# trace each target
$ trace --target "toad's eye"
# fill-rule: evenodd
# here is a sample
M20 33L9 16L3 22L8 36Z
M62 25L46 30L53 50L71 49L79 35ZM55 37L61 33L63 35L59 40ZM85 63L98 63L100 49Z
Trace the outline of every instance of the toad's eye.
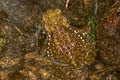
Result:
M61 14L61 10L59 9L55 9L55 13L60 14Z

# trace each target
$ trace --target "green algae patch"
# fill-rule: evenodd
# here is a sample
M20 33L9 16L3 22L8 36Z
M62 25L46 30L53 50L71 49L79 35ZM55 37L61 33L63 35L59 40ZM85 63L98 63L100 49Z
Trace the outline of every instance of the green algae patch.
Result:
M95 42L95 25L94 20L94 16L90 15L88 18L89 21L88 22L90 29L90 37L91 41Z

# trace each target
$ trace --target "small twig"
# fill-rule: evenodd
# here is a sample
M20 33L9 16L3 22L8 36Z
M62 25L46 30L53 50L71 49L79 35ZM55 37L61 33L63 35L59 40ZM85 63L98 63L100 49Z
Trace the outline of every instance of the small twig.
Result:
M22 35L23 35L22 31L17 27L15 27L16 30Z
M17 27L16 26L14 27L17 31L18 32L23 36L26 38L26 37L22 31Z
M98 9L98 0L95 0L95 4L94 13L96 16Z
M65 9L69 8L68 7L69 1L71 0L66 0Z

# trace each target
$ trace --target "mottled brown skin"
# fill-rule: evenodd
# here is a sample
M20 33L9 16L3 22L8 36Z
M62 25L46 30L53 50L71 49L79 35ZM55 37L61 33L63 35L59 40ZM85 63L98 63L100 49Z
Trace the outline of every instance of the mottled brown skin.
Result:
M94 44L95 43L90 42L89 33L88 28L86 27L84 27L80 29L73 27L72 28L69 24L69 21L61 14L61 10L57 9L51 9L47 10L44 14L42 18L43 20L43 26L44 24L43 29L45 30L48 37L47 49L46 52L48 56L49 57L54 60L58 62L61 62L69 65L70 66L78 67L81 68L86 64L91 64L93 61L95 56L94 49L95 51Z

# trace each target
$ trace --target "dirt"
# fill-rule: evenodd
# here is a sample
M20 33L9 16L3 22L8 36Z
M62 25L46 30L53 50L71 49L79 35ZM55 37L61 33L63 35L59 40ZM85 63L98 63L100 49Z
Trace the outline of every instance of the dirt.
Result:
M1 0L0 3L0 29L3 29L6 33L4 37L5 42L6 42L4 46L0 47L0 79L3 80L120 80L120 26L120 1L118 0L67 0L69 1L68 6L69 7L65 8L66 2L66 0L12 0ZM47 36L42 28L42 16L47 9L57 9L55 8L61 9L63 15L70 21L70 25L73 27L79 28L83 27L90 22L88 18L90 15L94 16L95 34L96 51L94 52L96 53L95 60L89 65L87 65L81 69L77 68L72 68L68 65L61 62L54 61L49 59L45 53L47 40L48 36ZM1 35L0 38L1 40Z

